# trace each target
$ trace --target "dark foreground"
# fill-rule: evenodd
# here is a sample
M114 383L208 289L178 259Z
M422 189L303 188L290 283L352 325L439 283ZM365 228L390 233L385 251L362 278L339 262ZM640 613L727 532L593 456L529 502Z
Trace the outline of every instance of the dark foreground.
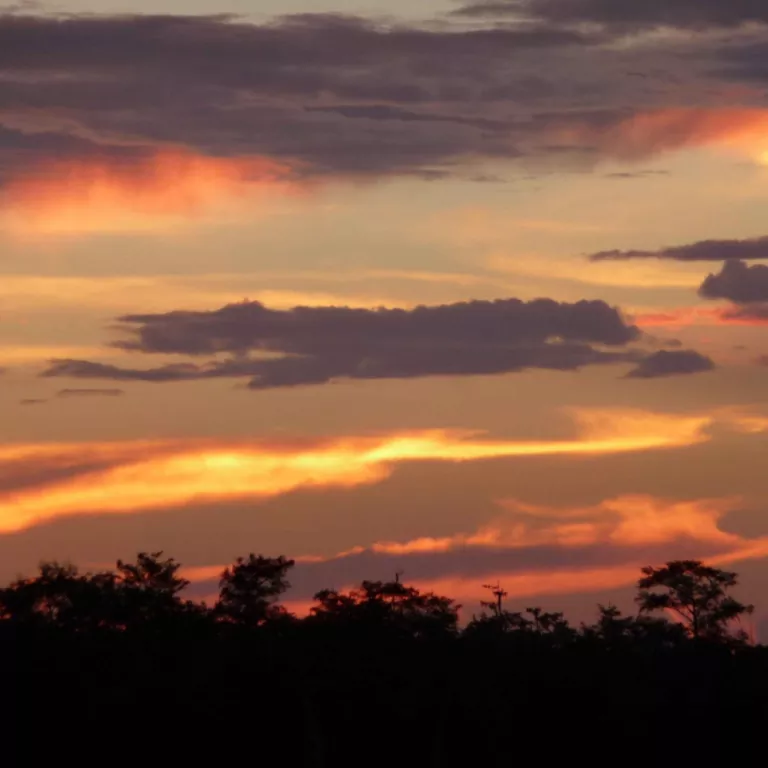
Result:
M768 650L726 629L738 615L723 583L716 599L710 576L683 571L677 595L691 596L695 625L600 609L595 625L571 628L559 614L506 611L501 589L479 617L459 630L453 601L394 583L369 582L353 592L320 592L312 616L299 621L276 606L291 561L259 559L240 562L252 570L224 574L220 602L210 608L180 600L182 584L137 574L92 583L97 577L59 568L1 591L0 639L4 671L3 766L209 765L288 766L496 766L573 764L610 765L714 765L763 760L768 712ZM644 596L674 594L670 585L655 584Z

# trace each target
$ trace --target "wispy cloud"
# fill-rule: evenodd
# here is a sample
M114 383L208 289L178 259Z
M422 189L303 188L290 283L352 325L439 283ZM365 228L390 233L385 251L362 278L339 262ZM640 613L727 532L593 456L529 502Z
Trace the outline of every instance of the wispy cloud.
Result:
M0 532L15 532L65 515L125 514L184 505L209 500L271 497L302 488L343 488L379 482L389 476L398 463L417 461L457 462L542 456L587 456L682 447L708 440L706 429L713 421L709 416L675 416L633 411L584 410L574 413L580 428L577 437L550 441L496 440L466 433L442 430L291 444L198 441L178 442L147 441L122 443L57 445L53 444L8 446L0 450L0 467L4 467L0 520ZM35 486L14 487L14 477L32 464L41 479ZM66 467L65 480L58 476ZM44 480L47 469L52 477Z

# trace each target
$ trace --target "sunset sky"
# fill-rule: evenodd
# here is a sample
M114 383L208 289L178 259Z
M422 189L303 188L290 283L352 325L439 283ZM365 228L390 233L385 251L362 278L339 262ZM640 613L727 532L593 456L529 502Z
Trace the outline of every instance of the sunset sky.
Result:
M742 573L741 598L757 603L756 628L764 640L768 631L768 3L736 0L232 0L225 7L213 0L69 0L0 7L0 581L32 573L40 559L68 560L96 570L143 550L163 550L185 564L192 597L211 598L224 565L249 552L296 557L289 600L301 611L316 590L404 573L404 580L456 597L471 615L484 597L482 584L500 582L515 606L558 607L577 620L590 618L598 601L629 607L639 567L681 557L700 558Z

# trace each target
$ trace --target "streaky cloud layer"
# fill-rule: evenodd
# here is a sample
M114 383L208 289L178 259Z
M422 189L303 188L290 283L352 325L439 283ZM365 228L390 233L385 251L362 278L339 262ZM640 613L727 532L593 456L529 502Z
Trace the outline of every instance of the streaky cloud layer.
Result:
M397 463L413 461L461 461L557 455L584 456L684 447L705 441L712 418L705 415L674 415L611 409L574 411L580 429L578 438L544 441L480 439L476 434L446 430L426 431L295 444L154 441L96 444L54 444L5 446L0 453L0 532L8 533L28 528L62 516L129 513L187 505L202 501L270 497L302 488L350 487L379 482L388 477Z

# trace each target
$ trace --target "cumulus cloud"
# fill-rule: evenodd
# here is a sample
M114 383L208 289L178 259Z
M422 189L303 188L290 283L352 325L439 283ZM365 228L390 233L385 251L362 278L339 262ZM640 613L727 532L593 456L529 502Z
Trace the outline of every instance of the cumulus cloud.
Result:
M706 372L714 369L715 365L711 358L692 350L677 350L671 351L661 350L648 356L642 360L627 374L627 378L648 379Z
M699 292L702 297L710 299L727 299L738 304L747 304L759 302L768 302L768 266L762 265L755 265L749 266L741 261L732 261L724 264L720 272L716 274L710 274L701 285Z
M150 353L176 353L194 355L255 350L300 354L310 354L362 346L366 348L397 346L445 345L473 346L480 345L513 347L556 340L620 346L639 338L639 329L626 323L618 310L599 300L570 303L544 299L525 301L510 298L491 301L471 301L439 306L421 306L411 309L328 307L297 307L287 310L270 309L259 302L242 302L211 311L174 311L165 313L127 315L117 319L134 338L114 344L121 349Z
M708 240L686 245L662 248L657 250L612 250L598 252L590 255L590 261L619 261L635 259L656 259L671 260L683 262L752 260L768 259L768 236L753 239L737 240Z
M420 306L413 309L354 309L346 307L298 307L288 310L271 309L258 302L243 302L207 312L174 311L160 314L128 315L118 319L131 337L114 343L117 347L131 352L178 354L198 356L228 353L234 357L202 363L179 363L146 369L124 368L110 364L70 359L54 361L42 375L121 380L170 381L251 376L251 389L326 383L338 379L374 379L495 374L534 368L572 371L587 365L633 361L640 355L625 346L641 337L638 328L626 322L618 310L601 301L559 302L543 299L526 302L515 299L476 301L438 306Z

